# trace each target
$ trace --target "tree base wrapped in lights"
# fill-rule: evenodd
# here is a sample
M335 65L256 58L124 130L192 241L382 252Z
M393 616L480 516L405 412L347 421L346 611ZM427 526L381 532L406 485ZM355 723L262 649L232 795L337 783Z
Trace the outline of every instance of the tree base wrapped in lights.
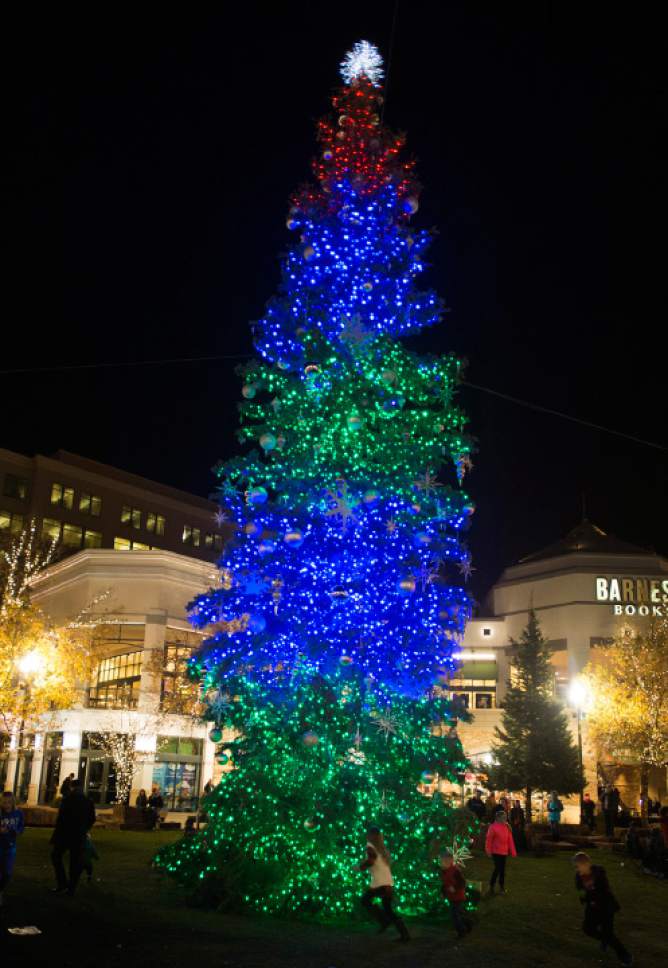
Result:
M366 881L354 868L362 856L368 826L379 825L393 854L397 897L402 913L427 912L439 905L438 880L433 861L439 845L466 844L475 825L469 812L457 811L439 792L429 796L419 791L418 783L431 784L436 775L456 781L465 768L461 745L448 718L450 704L440 697L407 698L360 679L359 671L349 666L325 677L304 666L273 689L242 679L227 682L229 693L210 688L210 702L224 710L220 725L234 728L239 738L226 745L220 759L233 767L203 804L209 822L205 831L159 852L158 863L192 888L200 901L218 907L283 915L296 914L333 918L353 910Z
M221 763L231 766L205 802L207 828L160 852L156 861L204 900L224 907L328 918L351 912L367 880L353 869L363 854L369 825L381 827L391 854L401 912L427 912L440 903L433 855L438 845L465 846L474 822L439 793L425 795L436 779L457 781L466 768L451 706L443 693L472 603L461 582L471 574L471 558L463 537L475 508L462 486L473 446L454 398L461 367L456 357L419 356L397 340L438 322L443 308L436 294L416 287L430 235L409 226L420 196L411 161L402 159L403 140L381 124L381 56L364 42L343 61L344 87L333 96L334 115L317 126L322 151L314 163L316 183L300 189L292 199L287 226L300 235L284 260L282 286L252 330L259 358L243 368L240 440L257 448L218 467L221 507L238 530L219 563L225 582L192 603L191 621L209 635L193 663L216 743L226 727L238 738L221 752Z

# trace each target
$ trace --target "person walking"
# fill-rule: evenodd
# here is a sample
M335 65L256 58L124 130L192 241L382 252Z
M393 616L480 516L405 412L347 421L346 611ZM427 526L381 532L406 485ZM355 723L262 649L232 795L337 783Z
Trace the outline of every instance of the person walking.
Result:
M16 859L17 837L23 833L24 827L24 816L22 811L16 807L15 796L10 790L3 792L0 802L0 907L3 903L4 892L11 879Z
M362 906L380 926L379 933L383 932L391 923L396 927L400 941L405 942L411 939L403 921L393 909L393 900L394 896L390 854L385 846L382 833L376 826L369 829L366 847L366 858L355 868L360 871L369 870L371 875L371 882L361 899ZM374 903L376 898L380 899L382 904L382 912Z
M495 816L498 809L498 804L494 793L492 790L485 801L486 818L490 823L494 821Z
M515 800L513 806L510 811L509 818L512 833L515 846L517 851L525 850L527 845L526 841L525 824L525 813L519 800Z
M621 909L610 888L606 873L603 867L592 864L591 859L585 852L579 852L573 859L576 870L575 882L577 890L581 892L581 901L585 909L583 925L583 933L600 940L603 951L611 947L622 965L629 966L633 964L633 957L614 933L614 916Z
M500 894L505 894L505 868L508 855L516 857L517 853L511 831L507 821L505 812L499 810L493 823L489 826L486 838L485 849L487 856L493 860L494 868L490 880L489 892L492 896L495 891L495 886L498 878Z
M590 833L593 833L595 829L595 803L591 798L589 793L585 793L582 808L582 823L589 829Z
M549 824L553 841L557 842L560 838L559 824L564 807L558 796L557 792L553 791L550 796L547 806Z
M484 821L486 813L485 803L483 802L480 790L476 790L474 795L467 801L467 807L477 818L481 823Z
M441 891L445 899L449 902L453 924L459 937L463 937L472 930L471 922L464 915L465 892L466 882L461 870L457 865L450 850L444 850L439 854L440 866Z
M618 815L620 800L619 791L614 787L607 787L603 793L602 802L602 806L605 822L606 837L610 838L614 838L614 829Z
M56 878L55 893L63 893L74 894L85 863L85 851L86 835L95 823L96 815L93 803L83 792L79 778L73 778L69 795L64 798L59 809L53 834L50 841L52 846L51 858ZM65 873L63 859L64 853L69 853L69 879Z

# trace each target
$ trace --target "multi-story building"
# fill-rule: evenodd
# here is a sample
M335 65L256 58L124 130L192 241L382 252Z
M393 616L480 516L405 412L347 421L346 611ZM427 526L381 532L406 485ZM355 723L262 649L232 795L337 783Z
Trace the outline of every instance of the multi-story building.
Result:
M216 522L216 506L213 502L179 490L61 450L51 457L39 455L30 457L0 449L0 533L17 534L33 520L44 539L57 541L63 552L71 553L84 548L110 548L118 550L138 550L161 549L212 562L222 549L226 530Z
M19 803L51 804L65 775L79 774L89 795L101 806L114 802L116 777L113 759L100 746L101 733L127 733L135 735L137 752L132 801L139 789L160 785L168 810L182 814L195 809L203 785L213 774L215 749L203 724L187 715L170 712L169 696L177 669L201 639L187 621L187 602L219 580L213 563L229 533L229 525L218 526L215 503L61 451L54 457L29 458L0 449L0 526L8 537L34 521L40 536L59 541L55 563L34 582L31 599L57 622L67 622L91 605L93 668L92 681L81 684L80 700L72 709L47 715L40 730L0 736L0 780L16 792Z

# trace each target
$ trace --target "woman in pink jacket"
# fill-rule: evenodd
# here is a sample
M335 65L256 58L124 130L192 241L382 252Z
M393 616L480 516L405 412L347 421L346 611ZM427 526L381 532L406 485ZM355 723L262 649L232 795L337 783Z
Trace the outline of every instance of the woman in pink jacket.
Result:
M494 861L494 869L490 881L490 894L494 894L495 886L498 877L500 891L501 895L505 893L505 868L507 856L517 856L511 829L507 822L505 811L499 811L496 815L494 822L489 826L486 837L485 850L487 854Z

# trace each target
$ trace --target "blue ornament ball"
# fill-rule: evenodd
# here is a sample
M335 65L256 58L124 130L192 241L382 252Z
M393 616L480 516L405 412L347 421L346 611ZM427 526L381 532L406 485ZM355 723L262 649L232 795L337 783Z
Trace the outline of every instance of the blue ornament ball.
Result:
M285 533L284 541L289 547L297 548L302 545L304 538L303 534L298 528Z
M266 620L261 613L251 613L248 619L247 626L251 632L257 634L263 632L266 627Z
M220 742L222 738L222 731L219 727L215 727L210 730L209 734L209 738L211 742L216 743Z
M250 489L247 493L247 498L250 504L260 505L265 503L268 498L268 492L263 486L257 486Z
M375 489L368 489L363 496L363 503L369 507L376 507L382 497L379 491Z

